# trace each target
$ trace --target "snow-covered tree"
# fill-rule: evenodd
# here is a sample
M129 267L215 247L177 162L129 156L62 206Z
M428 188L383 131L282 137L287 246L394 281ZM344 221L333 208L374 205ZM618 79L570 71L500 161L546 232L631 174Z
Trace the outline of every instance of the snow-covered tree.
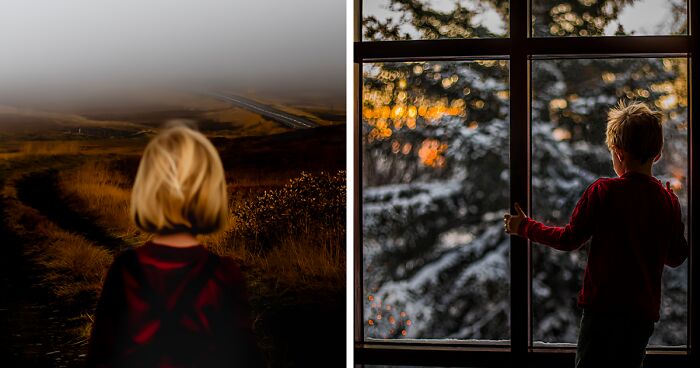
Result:
M502 230L502 215L509 207L509 122L526 117L509 117L508 63L505 59L449 62L394 62L365 64L362 103L362 204L364 308L366 336L376 338L414 338L509 339L509 239ZM682 203L687 203L687 64L685 59L633 59L593 59L541 60L533 62L532 136L533 162L533 216L546 223L564 225L584 189L598 177L615 175L603 140L607 110L621 98L642 100L666 113L664 159L654 167L657 178L671 181ZM536 244L533 249L533 323L536 341L575 342L579 316L575 301L586 256L585 248L573 253L558 252ZM459 17L449 17L418 0L390 0L391 5L403 15L397 20L365 17L365 39L431 38L489 36L489 29L470 23L474 16L467 7L459 8ZM685 344L687 268L665 271L662 319L650 343ZM615 12L597 9L608 17L604 23L594 19L576 29L602 29L627 1L619 1ZM503 16L507 16L507 1L482 1ZM593 8L613 1L587 1ZM556 16L544 22L559 22Z

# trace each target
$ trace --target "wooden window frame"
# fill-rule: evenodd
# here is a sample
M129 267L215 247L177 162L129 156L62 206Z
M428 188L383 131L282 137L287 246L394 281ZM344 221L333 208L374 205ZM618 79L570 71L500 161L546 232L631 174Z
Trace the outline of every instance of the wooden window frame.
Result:
M531 246L528 240L518 237L511 237L510 262L511 313L510 328L510 344L506 346L474 343L434 342L383 342L365 341L363 336L362 213L362 157L361 152L362 63L392 61L490 59L508 59L510 69L510 117L523 117L510 120L510 201L526 204L525 212L529 213L531 205L531 61L545 57L568 58L618 57L688 57L689 124L688 141L688 238L691 255L688 260L688 340L686 348L649 348L644 367L699 366L697 342L700 313L693 298L700 295L700 282L694 282L695 269L692 261L695 248L692 229L698 225L693 214L694 203L698 200L693 195L695 186L694 173L698 171L694 148L697 135L692 123L698 95L694 90L700 71L691 56L698 55L698 12L700 0L688 0L689 31L687 35L656 36L556 37L532 37L529 10L531 1L510 0L509 37L488 39L451 39L395 41L361 41L362 0L354 0L354 119L353 123L354 177L354 229L353 240L354 264L354 364L420 365L427 366L480 366L484 367L523 366L554 367L573 366L575 347L545 347L532 345ZM528 308L517 308L525 302Z

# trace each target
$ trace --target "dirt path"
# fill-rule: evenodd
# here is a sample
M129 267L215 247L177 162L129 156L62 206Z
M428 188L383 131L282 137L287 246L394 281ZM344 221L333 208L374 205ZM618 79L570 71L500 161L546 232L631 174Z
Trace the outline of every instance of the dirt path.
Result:
M63 200L58 185L58 172L55 168L37 173L28 175L20 180L17 184L17 191L19 199L25 204L38 210L51 221L67 231L79 234L94 243L112 250L120 250L125 244L122 240L111 235L99 226L90 218L71 209Z
M83 367L87 347L85 341L75 337L74 330L83 322L75 318L82 312L89 312L86 306L67 305L56 298L42 280L42 272L25 252L28 240L18 237L3 220L0 224L0 245L2 252L0 259L0 354L2 367ZM58 172L79 163L75 161L64 162L60 160L54 163L46 163L47 169L28 174L16 183L18 199L25 205L35 208L51 221L65 230L79 234L98 245L117 250L124 244L121 240L110 235L88 218L73 210L63 201L58 185ZM16 170L39 164L35 162L14 162L0 167L0 189L4 184L6 177ZM0 217L4 218L9 198L0 197Z
M24 252L26 240L18 237L5 221L0 221L0 245L2 249L0 260L0 355L2 359L1 367L81 367L86 351L85 344L68 332L79 325L79 321L69 319L76 314L60 304L46 287L42 286L41 272ZM0 189L4 184L7 174L18 166L6 165L0 171ZM0 217L4 219L6 215L8 198L0 196Z
M4 221L0 226L0 235L3 245L3 255L0 259L0 293L2 297L0 303L0 352L3 367L79 367L84 358L85 348L81 342L68 333L67 330L77 327L77 322L65 318L69 314L65 307L57 305L49 290L41 286L40 273L24 254L21 239L17 239L5 226ZM4 197L0 201L0 211L4 214Z

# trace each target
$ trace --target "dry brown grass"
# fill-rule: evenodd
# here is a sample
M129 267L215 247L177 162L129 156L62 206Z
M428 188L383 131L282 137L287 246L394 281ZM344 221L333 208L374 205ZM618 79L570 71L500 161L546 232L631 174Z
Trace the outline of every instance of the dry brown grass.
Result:
M202 115L205 117L218 122L223 122L230 123L233 130L235 130L235 136L249 136L273 134L289 131L289 128L284 127L279 124L260 115L238 107L230 107L224 109L208 112Z
M265 254L246 251L231 251L232 256L242 256L246 263L268 277L277 279L284 287L305 288L333 288L344 287L345 269L345 249L340 245L345 239L344 232L340 231L334 234L330 232L322 233L310 231L305 231L296 236L288 235L282 238L279 245Z
M107 269L113 260L113 255L107 250L97 246L80 236L63 230L33 209L22 204L15 200L9 200L4 219L10 224L20 237L28 240L30 245L25 251L41 269L43 285L65 304L69 304L85 306L90 305L96 301L102 288ZM88 318L82 318L81 324L75 334L85 340L89 338L93 320L89 314L85 314Z
M226 230L218 234L200 237L201 241L217 254L232 256L240 262L245 270L251 300L258 309L253 311L260 317L265 314L270 304L283 308L288 303L294 304L299 295L325 295L328 291L335 292L345 287L345 231L343 222L334 228L324 227L320 232L318 226L308 219L299 221L294 230L277 234L274 247L264 250L242 231L241 219L234 214L234 210L244 204L253 202L270 188L282 188L289 178L269 175L257 178L249 177L229 186L231 205ZM4 220L28 245L27 252L42 269L44 283L55 295L66 303L82 307L72 320L79 321L81 326L69 332L84 339L89 337L93 320L90 308L99 295L106 271L113 260L112 252L96 245L79 235L65 231L36 210L23 204L17 197L16 183L42 162L54 158L28 157L31 162L25 172L16 169L6 181L2 192L6 194ZM97 156L79 156L85 162L70 169L59 170L59 189L70 207L90 215L102 227L115 236L120 237L136 245L143 244L142 236L131 222L128 214L131 180L111 165L109 160L96 161ZM265 330L262 334L278 333Z
M112 139L108 140L52 140L30 141L3 141L0 150L0 160L10 161L23 159L29 156L41 156L80 155L89 155L104 156L110 154L140 154L145 144L142 141L133 139Z
M252 273L249 277L249 282L271 282L279 288L300 288L304 289L325 288L339 288L344 287L345 272L345 250L342 245L345 241L345 232L341 229L335 232L320 232L309 229L293 235L288 234L281 237L276 247L266 251L256 250L254 245L246 238L237 233L234 226L227 235L220 238L204 238L203 242L214 252L218 254L233 257L243 264L248 271Z
M0 152L0 160L10 160L19 158L22 156L24 156L24 153L20 152Z
M38 258L40 264L50 270L44 280L51 285L54 292L57 296L70 299L84 293L93 296L97 296L102 286L102 279L112 260L112 254L104 248L95 245L79 235L66 232L51 223L42 223L43 228L42 232L48 237L44 250Z
M80 235L65 231L35 209L25 205L17 198L16 184L23 177L34 172L30 170L24 171L20 168L14 171L5 181L2 191L5 195L3 220L25 243L25 252L40 270L44 286L65 303L72 304L89 305L95 301L99 295L107 269L114 259L111 252L92 243ZM85 320L76 334L87 339L91 327L90 320Z
M80 337L86 341L88 340L91 334L92 328L94 321L94 314L86 313L81 313L80 315L72 319L74 320L78 320L80 323L79 327L73 331L73 334Z
M268 189L251 190L247 193L234 193L232 207L233 214L227 236L223 236L211 242L210 247L220 253L238 258L260 278L274 279L274 284L281 284L291 288L344 288L345 268L345 194L344 171L333 175L325 174L316 175L304 173L286 182L284 186Z
M229 194L234 195L238 192L249 192L258 193L271 188L281 187L300 175L300 170L297 168L276 168L272 174L270 169L256 169L236 170L226 173L226 181L229 188Z
M141 243L148 239L149 235L139 230L131 220L129 213L131 190L131 181L120 173L109 168L108 162L91 160L75 169L59 173L59 187L69 205L75 209L90 215L100 226L116 237L120 238L133 245Z
M297 96L286 96L280 95L276 96L270 95L252 95L250 94L245 97L258 102L273 107L278 110L297 116L303 117L322 126L336 124L340 122L323 118L321 113L318 116L316 112L326 112L335 114L344 112L345 100L328 96L307 96L303 97ZM336 110L331 106L340 106L344 110Z
M26 250L40 267L45 268L44 280L53 292L61 298L72 299L85 292L97 296L102 285L102 279L113 258L111 252L90 242L82 236L65 231L36 210L25 205L16 197L16 190L12 191L4 190L5 193L11 193L15 194L6 197L4 220L16 233L20 237L26 240L29 245ZM6 182L5 187L13 186L22 175L17 175Z
M334 228L325 227L321 232L317 226L302 220L296 226L293 232L285 230L281 235L275 238L277 246L261 251L262 246L246 235L241 219L234 214L234 210L244 205L254 205L257 198L271 187L279 187L290 180L269 175L265 177L241 179L234 184L229 184L229 214L225 230L219 233L205 236L199 236L199 240L217 254L229 255L240 260L249 269L258 275L270 275L287 285L308 285L309 280L316 280L316 284L341 285L345 275L344 265L345 255L344 245L345 235L343 222ZM140 245L151 236L139 231L129 217L130 186L132 181L115 170L110 169L109 162L90 161L74 169L60 173L59 185L68 200L73 202L71 206L92 216L100 226L106 229L114 236L122 238L134 245Z
M5 146L0 154L0 159L10 160L15 159L20 159L23 157L31 155L49 155L53 156L58 155L71 155L80 153L81 149L80 142L76 141L24 141L22 142L9 142L2 144Z
M23 144L22 151L25 155L51 155L72 154L76 154L80 152L80 143L77 141L28 141Z

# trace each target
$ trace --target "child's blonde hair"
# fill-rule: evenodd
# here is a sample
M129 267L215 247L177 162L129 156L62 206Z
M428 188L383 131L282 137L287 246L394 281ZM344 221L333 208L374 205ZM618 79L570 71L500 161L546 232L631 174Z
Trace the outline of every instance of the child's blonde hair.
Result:
M660 154L663 144L662 113L658 111L651 110L645 103L639 102L632 102L628 104L620 100L617 106L610 109L608 116L606 132L606 143L611 152L614 147L624 150L642 163L644 163Z
M179 121L171 121L148 144L141 159L132 191L130 213L136 225L146 232L162 234L181 232L189 232L193 234L208 234L218 232L224 228L227 214L227 195L224 171L220 158L214 146L203 134L188 127Z

